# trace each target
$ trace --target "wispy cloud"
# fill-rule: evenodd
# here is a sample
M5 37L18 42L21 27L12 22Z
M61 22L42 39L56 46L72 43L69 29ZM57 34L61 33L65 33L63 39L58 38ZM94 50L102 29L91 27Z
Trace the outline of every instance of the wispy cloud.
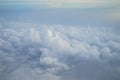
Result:
M114 6L120 2L116 0L108 0L110 1L106 0L58 0L60 1L56 0L1 0L1 2L0 0L1 4L36 4L40 6L44 5L45 6L50 7L54 8L52 7L59 8L61 7L66 8L82 8L97 7L104 7L113 6L114 4Z

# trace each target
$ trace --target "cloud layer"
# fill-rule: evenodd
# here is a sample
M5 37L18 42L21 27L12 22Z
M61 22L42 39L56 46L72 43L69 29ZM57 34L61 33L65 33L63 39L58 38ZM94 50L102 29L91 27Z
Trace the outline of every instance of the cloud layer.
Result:
M0 80L119 80L120 78L119 76L120 72L120 39L119 34L113 33L115 32L111 29L113 28L104 27L100 28L101 27L89 27L75 26L53 25L54 26L42 25L29 23L12 23L1 20L0 23Z

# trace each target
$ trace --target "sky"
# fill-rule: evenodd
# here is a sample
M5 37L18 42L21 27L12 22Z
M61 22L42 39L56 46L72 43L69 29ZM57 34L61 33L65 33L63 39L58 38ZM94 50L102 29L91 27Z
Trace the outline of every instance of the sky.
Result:
M98 25L96 26L103 25L112 26L117 25L115 26L119 25L120 19L120 4L119 0L58 0L60 1L54 0L1 0L0 3L0 12L1 10L0 16L12 21L13 20L20 21L37 22L41 22L41 24L56 24L79 25ZM53 18L54 17L56 18Z
M58 0L60 1L54 0L1 0L0 2L3 4L36 4L42 7L46 7L44 6L50 7L61 8L59 7L66 8L83 8L98 7L112 7L119 6L120 2L117 0Z
M54 0L0 0L0 80L120 80L120 22L120 0L58 0L60 1Z

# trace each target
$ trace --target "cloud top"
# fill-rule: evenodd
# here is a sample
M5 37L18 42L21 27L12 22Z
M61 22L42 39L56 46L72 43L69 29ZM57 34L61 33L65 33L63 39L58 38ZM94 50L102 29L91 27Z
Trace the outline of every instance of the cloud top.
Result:
M108 32L108 27L91 27L73 26L55 25L49 26L45 25L21 23L13 23L2 21L0 24L0 79L3 80L27 80L25 79L32 80L41 80L39 79L46 80L67 80L65 79L74 80L95 80L93 79L102 80L112 80L114 79L119 80L120 78L119 76L120 72L120 62L119 64L120 58L120 39L119 34L114 33L114 31L109 27L110 30Z

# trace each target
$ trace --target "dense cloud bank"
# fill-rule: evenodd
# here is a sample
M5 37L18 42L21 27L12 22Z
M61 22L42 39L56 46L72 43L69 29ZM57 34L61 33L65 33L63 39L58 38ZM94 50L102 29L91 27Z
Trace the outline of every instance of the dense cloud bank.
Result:
M0 23L0 80L120 80L120 39L119 34L115 34L112 30L112 28L105 27L99 28L101 27L87 27L75 26L53 25L54 26L42 25L29 23L11 23L1 20Z

